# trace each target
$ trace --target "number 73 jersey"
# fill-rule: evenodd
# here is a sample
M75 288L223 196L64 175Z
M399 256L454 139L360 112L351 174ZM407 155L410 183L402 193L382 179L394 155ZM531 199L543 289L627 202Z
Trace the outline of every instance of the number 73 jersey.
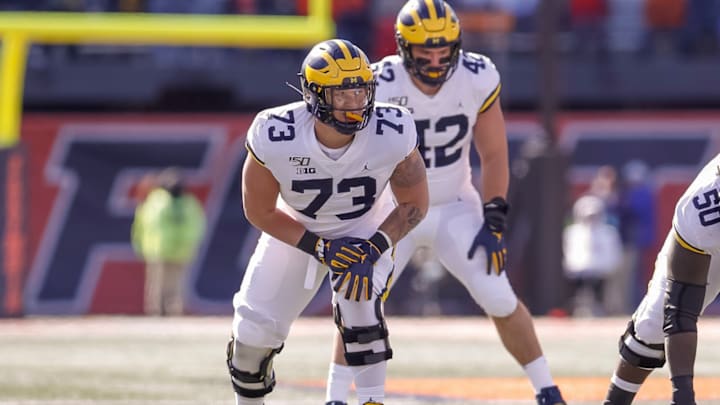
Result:
M436 94L430 96L423 93L415 86L400 57L396 55L389 56L372 66L377 80L376 100L402 106L408 108L413 115L417 127L419 142L419 149L426 164L431 206L457 200L458 196L470 193L478 195L471 183L471 169L469 156L473 137L473 129L478 113L487 110L497 99L500 89L500 76L493 63L486 57L478 54L462 51L457 66L453 73Z
M280 194L277 206L311 231L329 239L346 236L369 237L377 228L393 208L391 196L383 192L396 166L406 158L417 146L416 130L411 116L406 109L388 104L376 103L374 111L366 128L357 132L347 150L336 160L331 159L321 148L314 131L315 117L307 111L304 101L264 110L256 116L248 132L246 144L248 151L256 161L272 172L280 187Z
M720 154L712 159L700 172L677 202L673 219L673 227L682 244L685 248L698 253L705 253L715 256L720 254Z

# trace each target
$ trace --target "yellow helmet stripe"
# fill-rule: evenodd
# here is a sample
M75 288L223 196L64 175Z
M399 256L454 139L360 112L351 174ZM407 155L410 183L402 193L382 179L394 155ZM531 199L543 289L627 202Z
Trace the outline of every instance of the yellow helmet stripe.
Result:
M438 17L438 13L435 7L434 1L432 0L425 0L425 4L429 12L430 18L431 19L437 19Z
M337 40L333 40L333 41L341 50L345 59L351 59L352 57L351 53L347 45L346 45L344 41Z

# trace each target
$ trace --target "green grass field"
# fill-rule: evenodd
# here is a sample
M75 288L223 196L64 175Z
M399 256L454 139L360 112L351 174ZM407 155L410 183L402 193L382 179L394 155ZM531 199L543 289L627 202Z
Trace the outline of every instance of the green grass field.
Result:
M179 404L234 404L225 364L225 346L228 339L231 319L215 317L154 318L136 317L87 317L48 318L0 319L0 404ZM395 358L390 361L387 404L534 404L531 386L524 378L520 368L503 349L491 323L483 318L390 318L389 323ZM622 332L626 319L613 318L599 320L537 319L536 327L554 374L571 404L599 404L616 361L617 336ZM266 404L322 404L324 399L323 384L330 356L330 346L334 325L329 318L304 318L296 323L283 351L275 361L279 385L267 399ZM697 365L699 404L720 404L720 319L702 318L700 325L700 343ZM668 404L670 393L666 370L662 370L641 390L637 403L643 405Z

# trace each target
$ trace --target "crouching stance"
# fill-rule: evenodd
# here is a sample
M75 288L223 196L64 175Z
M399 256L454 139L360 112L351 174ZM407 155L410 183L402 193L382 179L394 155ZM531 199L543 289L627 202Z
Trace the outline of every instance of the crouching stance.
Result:
M261 404L276 384L273 362L282 349L292 324L314 295L328 273L332 285L335 320L346 344L345 356L354 371L360 404L381 404L384 399L386 363L392 356L380 297L384 294L393 270L392 254L395 244L423 219L428 208L428 192L424 163L418 151L415 125L408 111L403 108L374 102L375 82L366 55L349 41L335 39L320 43L311 50L302 65L300 75L303 101L266 110L258 114L248 132L246 144L249 154L243 169L242 187L245 215L262 233L233 303L235 309L230 342L227 349L227 360L237 405ZM388 183L395 200L385 190Z
M718 216L720 181L718 174L720 159L719 155L706 165L676 204L673 225L657 258L653 276L644 299L636 310L619 342L620 359L612 379L604 405L630 405L640 387L654 369L663 367L667 358L672 384L672 405L695 405L693 382L694 366L697 344L697 325L698 317L720 292L720 220Z

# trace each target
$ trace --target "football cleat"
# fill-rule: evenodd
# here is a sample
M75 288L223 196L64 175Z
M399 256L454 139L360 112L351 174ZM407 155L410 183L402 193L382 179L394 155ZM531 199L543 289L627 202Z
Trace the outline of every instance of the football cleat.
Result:
M338 401L329 401L328 403L327 401L325 405L347 405L347 403L346 402Z
M560 392L559 388L556 386L549 386L541 389L540 393L536 395L536 398L538 405L567 405Z
M372 401L374 400L369 400L371 401L364 402L363 405L384 405L383 403Z

